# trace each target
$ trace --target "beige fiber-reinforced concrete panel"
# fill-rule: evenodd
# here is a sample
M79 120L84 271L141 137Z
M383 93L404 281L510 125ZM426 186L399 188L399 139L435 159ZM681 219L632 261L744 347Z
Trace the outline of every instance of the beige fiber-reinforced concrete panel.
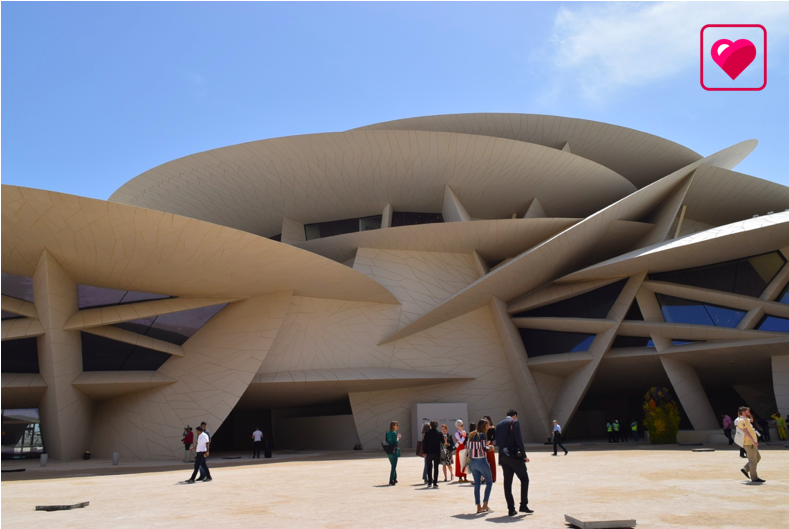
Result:
M447 184L474 219L510 218L513 212L524 212L536 196L548 215L556 217L583 217L636 190L633 184L614 171L588 159L535 144L485 136L440 132L368 130L277 138L230 146L188 156L156 167L127 182L109 198L113 201L182 215L268 237L281 233L284 216L306 224L379 215L389 203L398 211L440 213Z
M483 259L492 262L515 256L542 242L576 223L582 219L550 218L534 219L511 219L479 220L461 223L437 223L406 226L344 234L295 244L296 246L342 263L355 256L357 248L365 248L453 253L469 253L476 250Z
M700 159L700 155L681 145L653 135L624 127L593 121L555 116L505 113L472 113L429 116L402 119L365 126L354 130L420 130L453 132L500 137L543 145L556 149L563 149L566 144L572 144L572 153L595 161L628 178L636 187L641 188L672 172Z
M379 284L343 265L297 248L237 230L167 213L53 192L2 185L2 270L7 272L31 276L45 247L77 283L101 287L180 296L203 297L254 297L278 291L294 291L300 294L322 297L396 303L395 298Z
M377 281L393 293L401 304L400 329L453 295L479 278L476 266L470 253L419 252L400 250L383 250L360 248L357 252L354 269Z
M259 369L281 325L292 296L291 292L282 292L248 299L230 304L210 320L183 344L184 357L172 357L159 368L158 373L175 381L167 385L97 403L91 438L91 452L100 457L107 457L117 450L124 459L168 460L183 457L181 434L185 425L205 422L213 434L237 403Z
M78 311L78 299L77 284L46 249L41 252L33 275L34 301L44 333L37 340L39 371L47 386L39 407L42 424L48 425L42 431L43 441L50 456L55 460L69 460L78 458L88 447L93 404L89 397L71 384L82 371L82 348L80 332L64 330L65 322L72 313Z
M40 374L32 373L2 373L2 393L1 397L4 408L38 408L47 386Z
M491 297L497 297L505 302L509 302L528 293L574 269L581 267L583 262L595 262L620 253L633 245L655 227L638 221L652 212L685 181L700 162L696 162L618 201L495 269L445 301L440 305L387 338L387 342L404 337L467 312L487 303Z
M572 273L560 279L560 283L612 277L624 276L640 270L648 270L652 273L674 270L678 268L691 268L761 254L786 246L789 242L789 212L781 212L722 226L636 250Z

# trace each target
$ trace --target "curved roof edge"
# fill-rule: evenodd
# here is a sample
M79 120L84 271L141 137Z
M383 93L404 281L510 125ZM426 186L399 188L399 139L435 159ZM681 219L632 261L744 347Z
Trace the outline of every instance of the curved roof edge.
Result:
M500 113L469 113L437 115L399 119L360 127L350 130L428 130L493 136L534 143L558 149L564 149L608 167L630 180L637 188L641 188L676 170L702 158L700 154L673 141L651 134L621 126L583 119L534 114Z

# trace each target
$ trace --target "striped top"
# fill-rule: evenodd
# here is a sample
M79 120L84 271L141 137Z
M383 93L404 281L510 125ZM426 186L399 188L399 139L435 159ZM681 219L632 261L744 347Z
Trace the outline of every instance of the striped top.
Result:
M485 434L470 434L468 442L468 451L470 459L486 459L487 455L486 446L486 439Z

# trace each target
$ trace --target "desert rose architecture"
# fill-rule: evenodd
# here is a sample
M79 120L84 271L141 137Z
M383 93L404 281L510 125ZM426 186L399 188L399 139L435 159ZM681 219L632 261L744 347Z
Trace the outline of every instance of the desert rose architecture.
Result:
M259 426L277 448L375 448L392 420L400 421L404 447L412 444L419 406L446 404L447 418L503 417L509 407L518 409L529 441L544 442L556 418L571 438L603 437L606 420L639 420L642 395L653 385L671 387L681 403L684 430L720 434L719 417L745 402L763 417L789 411L789 188L733 170L758 144L752 139L704 156L668 140L623 127L572 118L517 114L463 114L402 119L348 131L261 140L198 153L157 166L122 185L107 201L10 185L2 185L2 363L3 457L25 457L44 452L57 461L118 453L126 460L181 460L183 427L208 422L215 450L247 450L251 432Z

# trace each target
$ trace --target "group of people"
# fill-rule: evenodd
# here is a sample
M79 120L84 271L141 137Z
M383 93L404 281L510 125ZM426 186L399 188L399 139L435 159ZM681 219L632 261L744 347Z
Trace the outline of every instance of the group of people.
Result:
M606 430L608 434L608 443L628 442L626 428L620 424L618 420L614 420L613 422L606 422ZM638 422L635 420L631 420L630 429L634 441L639 442L638 427Z
M446 423L439 426L438 421L430 421L423 424L421 441L417 444L417 455L424 457L423 479L428 488L438 488L439 465L443 468L444 481L453 481L456 476L460 482L468 482L468 472L472 474L477 514L490 511L488 504L493 483L497 480L495 446L499 446L499 464L502 468L504 480L504 493L510 516L515 516L518 512L532 513L528 506L529 479L526 464L530 461L525 452L517 411L509 410L506 418L495 425L490 416L483 417L466 432L462 420L455 421L456 431L450 436ZM400 453L399 422L392 421L384 439L392 452L388 456L391 464L389 485L394 486L397 482L396 468ZM517 511L511 486L516 475L521 485L519 507ZM484 495L481 496L481 484L485 485ZM454 476L452 471L454 463Z
M190 425L185 428L182 441L185 447L185 462L189 462L190 458L190 451L195 451L194 468L191 476L185 483L192 484L197 481L206 482L212 481L211 475L206 460L209 455L209 449L211 433L208 430L205 422L201 422L200 426L196 428L197 434L197 439L195 443L194 434ZM198 479L195 479L199 470L200 475Z

